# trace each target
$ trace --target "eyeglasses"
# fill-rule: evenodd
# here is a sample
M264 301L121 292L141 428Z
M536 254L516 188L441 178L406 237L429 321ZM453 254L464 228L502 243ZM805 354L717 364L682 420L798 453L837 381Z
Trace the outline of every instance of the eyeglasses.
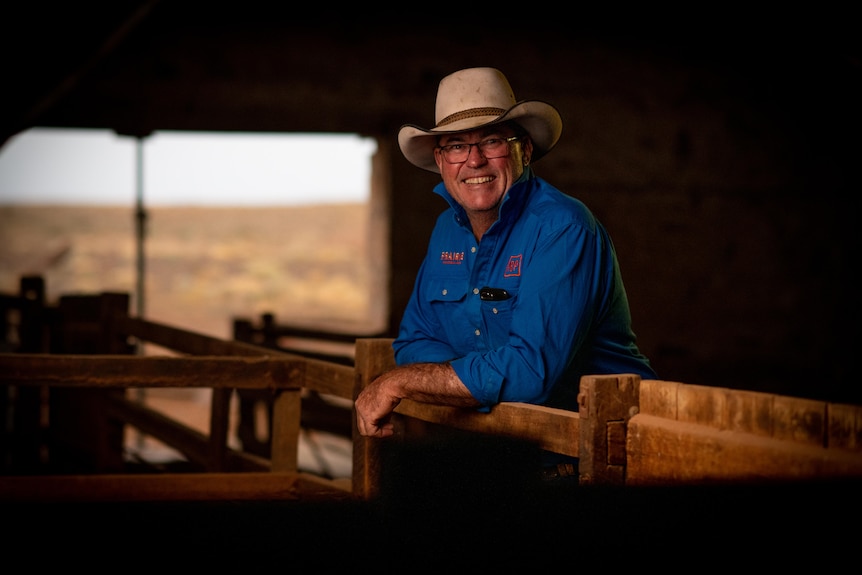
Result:
M445 160L451 164L463 163L467 161L472 147L476 146L486 159L491 159L508 156L509 152L509 142L520 139L520 137L516 136L507 138L489 138L476 143L458 143L441 146L439 147Z

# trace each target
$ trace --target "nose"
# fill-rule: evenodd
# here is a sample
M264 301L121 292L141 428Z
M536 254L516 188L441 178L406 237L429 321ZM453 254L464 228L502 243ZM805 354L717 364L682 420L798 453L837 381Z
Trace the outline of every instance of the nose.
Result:
M470 144L469 147L467 163L468 163L472 166L477 166L487 162L487 159L484 155L478 144Z

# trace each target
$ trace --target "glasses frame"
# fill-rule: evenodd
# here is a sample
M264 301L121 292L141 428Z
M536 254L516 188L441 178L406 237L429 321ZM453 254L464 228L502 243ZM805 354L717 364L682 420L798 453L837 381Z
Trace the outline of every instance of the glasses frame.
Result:
M508 157L510 151L509 144L513 141L520 140L523 136L514 136L506 138L494 137L487 138L474 143L461 143L449 144L442 146L437 146L437 148L441 153L445 161L450 164L460 164L464 163L468 160L473 146L475 146L486 159L494 159L502 157ZM506 154L489 158L482 149L481 145L490 140L498 140L496 139L503 140L506 144ZM467 154L463 161L450 161L447 156L448 150L446 149L452 146L467 146Z

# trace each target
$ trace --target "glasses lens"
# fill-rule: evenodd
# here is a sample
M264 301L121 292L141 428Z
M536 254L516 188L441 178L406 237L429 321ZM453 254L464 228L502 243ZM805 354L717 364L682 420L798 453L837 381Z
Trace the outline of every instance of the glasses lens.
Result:
M477 146L486 159L492 159L507 156L509 152L508 142L518 139L513 137L508 139L498 138L490 138L477 143L470 144L462 143L446 145L441 147L442 152L445 160L450 163L465 163L469 156L471 148Z

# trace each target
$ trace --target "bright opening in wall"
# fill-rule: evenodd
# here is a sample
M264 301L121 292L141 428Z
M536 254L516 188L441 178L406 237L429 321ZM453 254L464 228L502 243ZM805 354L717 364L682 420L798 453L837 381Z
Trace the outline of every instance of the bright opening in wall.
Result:
M143 139L143 175L146 205L255 206L279 206L367 201L370 191L371 157L376 149L375 140L352 134L281 134L159 131ZM34 128L12 138L0 151L0 203L5 204L100 205L128 206L136 197L136 138L118 135L108 130L85 130Z
M70 292L135 291L135 204L140 199L146 211L144 242L146 317L221 337L231 337L232 317L258 318L262 313L274 313L278 322L353 331L384 320L371 316L371 257L369 241L372 155L376 152L376 141L353 134L282 134L157 132L140 141L105 130L33 129L10 139L0 151L0 291L15 292L21 274L44 275L49 299Z

